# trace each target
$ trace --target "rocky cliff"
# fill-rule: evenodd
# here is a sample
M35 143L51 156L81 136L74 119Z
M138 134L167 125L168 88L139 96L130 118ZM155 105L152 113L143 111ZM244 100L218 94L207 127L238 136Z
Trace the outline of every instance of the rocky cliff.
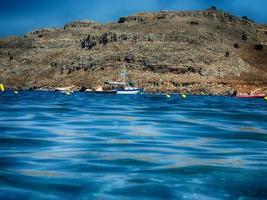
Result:
M164 11L152 13L142 13L126 17L122 17L115 23L102 24L91 21L80 21L72 22L59 29L45 29L33 31L22 37L8 37L0 40L0 82L11 88L39 88L44 87L49 88L67 86L94 88L108 80L119 81L123 63L125 63L128 73L128 79L133 80L150 92L186 92L198 94L228 94L234 91L247 92L254 90L267 91L267 26L258 24L245 17L240 18L213 8L202 11L179 11L175 12Z

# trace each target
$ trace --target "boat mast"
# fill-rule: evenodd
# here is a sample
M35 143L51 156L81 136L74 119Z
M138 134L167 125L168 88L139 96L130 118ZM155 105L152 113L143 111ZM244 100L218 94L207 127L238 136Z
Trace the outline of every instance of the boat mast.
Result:
M126 83L126 77L127 75L125 63L123 61L123 70L120 74L120 76L122 79L123 83Z
M122 70L124 70L123 73L124 74L123 78L123 82L126 83L126 70L125 61L123 64L124 69Z

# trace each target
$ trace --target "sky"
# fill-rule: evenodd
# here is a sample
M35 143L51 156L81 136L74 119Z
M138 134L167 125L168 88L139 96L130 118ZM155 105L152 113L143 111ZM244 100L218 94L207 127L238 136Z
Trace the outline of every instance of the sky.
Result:
M217 8L239 16L246 16L260 23L267 23L267 16L266 12L267 4L267 0L0 0L0 37L15 35L22 35L35 29L47 27L51 28L55 27L63 27L66 23L77 20L94 20L104 23L116 21L122 16L127 16L138 12L166 10L198 10L205 9L212 6L216 6Z

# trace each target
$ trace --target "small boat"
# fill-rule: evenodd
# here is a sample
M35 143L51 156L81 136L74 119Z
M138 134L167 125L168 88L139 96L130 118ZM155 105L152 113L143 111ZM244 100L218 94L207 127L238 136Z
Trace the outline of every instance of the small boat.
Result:
M134 88L127 87L123 90L119 90L118 89L117 94L139 94L143 92L143 89L137 88L134 87Z
M135 87L135 86L134 82L106 82L104 83L110 85L111 88L116 91L116 94L139 94L143 92L143 88L139 87Z
M105 82L107 83L113 87L117 90L117 94L139 94L143 92L144 90L144 89L140 87L136 87L134 82L133 82L130 81L126 82L126 78L128 74L126 70L126 67L124 62L123 64L123 70L120 75L120 77L124 80L121 82Z
M121 73L120 75L123 80L122 82L118 82L108 81L104 82L104 86L102 87L103 86L98 87L96 90L90 91L93 93L103 93L122 94L138 94L143 92L144 90L143 88L135 86L135 83L130 81L126 82L126 78L127 74L125 64L124 65L124 69Z
M267 95L263 93L257 94L253 94L243 93L239 93L235 96L238 98L263 98Z

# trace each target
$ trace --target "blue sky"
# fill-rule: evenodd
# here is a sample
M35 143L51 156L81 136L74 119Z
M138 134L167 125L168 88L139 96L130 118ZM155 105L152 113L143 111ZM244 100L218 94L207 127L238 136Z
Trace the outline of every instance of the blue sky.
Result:
M230 13L241 16L246 16L260 23L267 23L267 16L266 12L267 4L267 0L0 0L0 37L12 35L22 35L34 29L46 27L62 27L65 23L76 20L87 19L105 22L117 21L120 16L126 16L137 12L148 11L159 11L160 9L169 10L194 10L205 9L211 6L215 6Z

